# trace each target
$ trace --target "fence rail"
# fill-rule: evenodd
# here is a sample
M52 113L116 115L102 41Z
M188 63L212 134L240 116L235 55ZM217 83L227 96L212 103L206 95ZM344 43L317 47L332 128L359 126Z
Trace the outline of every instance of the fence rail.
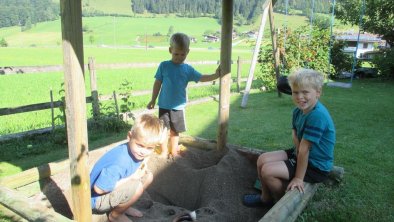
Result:
M139 68L144 67L156 67L159 63L138 63L116 64L95 64L94 58L89 58L89 63L85 66L88 71L89 69L90 76L91 96L86 97L86 103L92 103L93 111L93 116L96 117L100 115L99 105L99 101L107 101L113 99L115 100L115 104L117 104L117 98L123 98L125 95L120 95L115 92L111 95L104 95L98 96L98 92L96 84L96 76L95 72L96 68L103 69ZM16 107L0 108L0 116L3 116L21 113L51 109L52 113L52 129L55 129L54 118L54 109L64 106L63 101L52 101L52 90L50 91L51 97L51 101L42 103L32 104ZM19 67L0 67L0 74L16 74L33 73L57 71L63 71L63 66L21 66ZM246 81L246 78L241 78L241 63L250 63L250 61L242 60L238 56L237 65L237 77L232 79L232 83L237 83L237 91L240 92L240 83ZM140 96L152 94L152 90L140 90L138 91L132 91L132 96ZM215 81L211 82L202 82L190 85L189 88L201 87L211 85L215 85ZM188 64L218 64L218 61L198 61L196 62L188 62Z

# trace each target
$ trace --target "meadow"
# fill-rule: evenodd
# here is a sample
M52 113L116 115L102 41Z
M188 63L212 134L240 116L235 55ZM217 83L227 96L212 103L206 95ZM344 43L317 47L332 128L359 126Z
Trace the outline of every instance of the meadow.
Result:
M336 126L337 136L334 165L345 168L344 177L340 184L331 186L325 185L321 186L302 214L298 217L297 221L394 221L393 189L394 177L392 170L394 166L394 155L392 147L394 143L393 131L394 123L390 110L394 110L394 104L390 102L394 91L394 83L390 81L368 80L354 80L352 88L348 89L324 86L321 102L328 108ZM255 90L249 96L247 108L240 108L242 94L231 96L230 114L228 134L228 142L234 144L261 149L267 151L282 149L291 146L291 112L293 105L290 97L285 95L279 99L274 91L265 93ZM50 162L67 158L67 146L53 134L33 137L0 143L2 150L0 169L0 177L15 173ZM201 104L188 106L186 110L186 115L188 126L187 134L208 139L216 139L217 133L218 103L214 101ZM103 134L89 131L89 149L92 150L125 138L125 133L121 131L117 133Z
M345 178L338 186L322 186L297 221L394 221L393 184L394 155L392 149L394 142L393 134L394 124L391 111L394 107L391 101L394 92L393 82L376 80L355 80L351 89L325 87L322 102L329 108L337 129L337 141L335 151L335 165L345 168ZM188 61L218 60L220 53L220 43L209 43L201 41L204 31L219 31L220 27L216 20L209 18L180 18L173 15L162 16L142 15L131 15L135 17L111 17L83 18L84 32L84 50L85 64L93 56L98 64L141 62L158 62L169 58L167 32L172 25L175 32L182 31L198 39L197 43L192 44ZM278 98L275 92L261 92L253 89L246 110L239 107L243 95L238 94L231 97L229 128L228 139L229 143L262 149L268 151L286 148L291 145L290 128L290 114L293 106L289 96ZM0 66L32 66L59 65L63 64L61 43L60 20L36 24L31 30L21 32L20 27L0 28L0 38L5 38L10 47L0 48ZM47 163L67 158L67 146L64 139L64 132L0 142L0 177L10 175ZM63 73L53 72L19 75L0 75L0 108L11 107L49 101L49 90L52 89L56 100L60 98L61 85L63 81ZM156 68L97 70L99 94L109 95L115 90L119 90L120 85L125 79L131 81L133 90L151 89ZM211 139L216 139L218 105L216 101L187 107L188 135ZM50 126L50 110L0 117L0 135ZM125 132L97 132L89 131L89 149L92 150L125 138ZM253 40L239 39L234 41L232 60L236 62L237 56L249 61L252 56ZM91 6L108 13L123 11L119 14L129 14L125 9L128 4L128 0L119 0L121 7L104 0L88 1ZM294 28L308 24L308 19L302 16L285 17L281 14L275 14L275 27L280 28L286 23L288 27ZM189 90L189 99L199 98L218 93L218 85ZM148 101L149 95L133 99L137 107L143 107ZM234 27L241 32L258 29L259 21L250 26ZM216 69L214 65L195 66L202 72L209 73ZM249 70L249 64L243 64L241 76L246 77ZM90 95L89 78L86 74L86 95ZM265 39L269 40L268 29L268 23L265 30ZM235 77L236 65L232 64L232 76ZM339 25L338 29L348 29L352 27ZM0 221L10 221L0 215Z

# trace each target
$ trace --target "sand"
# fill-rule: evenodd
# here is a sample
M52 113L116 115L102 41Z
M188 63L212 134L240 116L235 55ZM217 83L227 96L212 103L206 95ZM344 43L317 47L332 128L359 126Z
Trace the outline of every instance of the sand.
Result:
M258 193L253 186L257 176L256 174L255 163L232 149L225 153L220 153L214 149L208 151L191 147L187 147L183 157L175 160L159 158L157 155L152 155L149 160L148 166L154 175L154 180L151 185L134 206L136 208L143 212L144 216L141 218L129 217L135 222L171 222L178 216L195 210L198 222L254 222L260 220L269 209L261 208L247 208L242 205L242 198L245 193ZM69 196L69 188L63 184L69 184L69 176L60 174L51 178L50 183L42 189L43 193L34 199L47 199L56 211L70 217L70 211L65 201L65 196ZM66 193L63 197L62 192Z

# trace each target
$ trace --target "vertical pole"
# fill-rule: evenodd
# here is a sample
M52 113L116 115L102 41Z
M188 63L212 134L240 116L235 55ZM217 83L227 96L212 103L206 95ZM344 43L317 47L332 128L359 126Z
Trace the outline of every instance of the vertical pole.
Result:
M113 96L115 105L116 115L117 113L117 118L120 118L120 115L118 106L116 93L117 92L113 91Z
M271 36L272 44L274 59L274 66L276 78L276 85L278 84L279 76L280 76L279 65L280 61L279 60L279 51L277 45L277 37L274 25L274 18L273 11L272 2L270 2L269 7L269 16L270 24ZM279 90L277 90L278 97L281 97L281 94Z
M72 207L75 220L80 222L85 221L92 221L90 190L90 183L88 171L88 147L87 132L86 109L85 86L84 74L83 51L82 20L82 12L81 1L67 0L60 0L62 36L63 58L64 68L65 90L65 108L67 123L67 132L70 167L70 172L72 195Z
M257 61L263 36L264 29L265 25L268 15L269 4L270 0L266 0L266 1L263 5L263 14L257 38L252 60L252 63L250 67L249 74L246 85L244 93L242 100L241 107L244 108L246 107L250 89L252 84L253 77Z
M220 64L222 76L220 77L220 81L219 112L219 120L217 144L217 150L225 150L227 141L228 126L230 102L231 73L231 62L232 40L233 16L233 0L222 0L222 17L221 40L221 47Z
M88 66L90 75L90 82L91 92L92 102L93 118L97 120L100 115L100 111L99 104L97 86L97 80L95 70L95 62L94 58L90 57L89 58L89 62Z
M50 98L51 114L52 129L52 133L55 129L54 116L54 111L53 96L53 92L51 87L50 92Z
M237 63L237 91L239 94L240 90L241 74L241 63L240 56L238 56Z

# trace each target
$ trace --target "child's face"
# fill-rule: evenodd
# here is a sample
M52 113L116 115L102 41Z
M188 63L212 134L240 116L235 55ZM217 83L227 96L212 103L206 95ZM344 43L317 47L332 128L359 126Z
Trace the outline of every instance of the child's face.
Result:
M315 89L311 87L300 87L294 86L292 89L292 98L294 103L298 108L302 110L304 114L305 114L312 110L312 109L316 104L320 96L320 92Z
M141 160L142 160L151 154L154 150L155 146L145 144L143 140L141 139L131 138L129 142L131 152L136 159Z
M182 64L185 60L189 52L189 49L181 49L174 47L170 47L169 50L172 56L172 62L176 64Z

